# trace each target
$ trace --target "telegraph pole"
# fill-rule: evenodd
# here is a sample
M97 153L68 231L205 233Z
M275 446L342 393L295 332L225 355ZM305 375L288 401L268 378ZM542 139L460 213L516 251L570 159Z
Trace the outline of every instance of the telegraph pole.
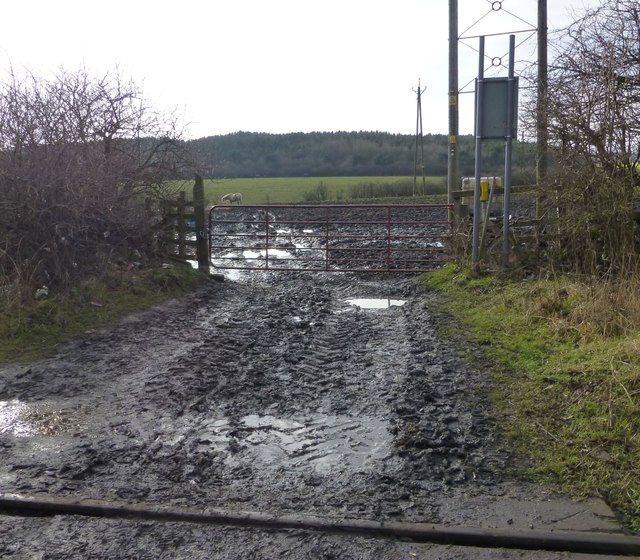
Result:
M458 133L459 127L458 87L458 0L449 0L449 82L448 93L449 101L448 105L449 109L448 157L448 203L453 204L453 191L461 188L458 157Z
M548 68L547 47L548 42L547 31L547 0L538 0L537 41L537 50L538 54L537 67L537 76L538 78L537 89L536 122L537 133L536 150L537 167L536 168L536 180L538 185L544 182L546 178L548 170L548 118L547 105L548 83L547 66Z
M424 155L423 136L421 101L421 95L426 89L426 87L421 89L419 80L418 89L413 91L417 93L417 110L416 133L415 147L414 170L413 197L416 195L417 185L417 170L419 165L420 165L422 177L422 186L420 194L424 195L426 190L425 177ZM418 148L420 145L420 163L418 164Z

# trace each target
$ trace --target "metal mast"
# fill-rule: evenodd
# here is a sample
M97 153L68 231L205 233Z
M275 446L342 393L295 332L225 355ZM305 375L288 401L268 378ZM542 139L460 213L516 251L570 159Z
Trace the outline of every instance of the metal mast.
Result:
M421 100L421 96L427 87L421 88L419 79L418 89L413 91L417 93L417 109L416 132L415 147L414 170L413 195L415 197L417 189L417 181L418 167L420 167L422 178L422 186L418 193L424 195L426 190L425 168L424 161L423 130L422 121ZM420 160L418 160L418 153L420 147Z
M458 0L449 0L449 86L448 90L449 104L448 163L448 203L452 205L453 201L452 192L460 188L460 177L458 155L458 146L457 142L458 138L459 123L458 98Z
M537 143L536 142L537 162L536 177L538 186L546 179L548 168L548 118L547 114L548 66L547 47L548 43L547 30L547 0L538 0L537 43L538 56L537 67L538 78L537 89L537 105L536 109Z

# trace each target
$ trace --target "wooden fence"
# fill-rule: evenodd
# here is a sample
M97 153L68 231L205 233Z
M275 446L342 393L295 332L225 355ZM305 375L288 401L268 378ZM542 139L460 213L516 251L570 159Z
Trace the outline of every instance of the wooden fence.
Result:
M535 252L542 238L548 235L543 227L553 220L538 218L538 192L535 185L524 185L511 187L511 198L509 234L510 260L521 260L528 253ZM483 261L499 261L504 257L502 233L503 215L502 199L505 189L497 186L491 189L489 200L498 202L494 205L488 201L481 210L479 258ZM451 192L454 206L452 221L453 225L452 237L454 252L466 253L471 251L472 226L471 222L473 207L474 189Z
M162 241L166 252L173 257L183 261L196 260L198 264L198 269L209 269L209 255L208 238L206 222L203 182L201 176L196 176L193 191L193 200L187 200L185 191L181 191L177 199L163 201L162 206L163 219L162 223L163 229Z

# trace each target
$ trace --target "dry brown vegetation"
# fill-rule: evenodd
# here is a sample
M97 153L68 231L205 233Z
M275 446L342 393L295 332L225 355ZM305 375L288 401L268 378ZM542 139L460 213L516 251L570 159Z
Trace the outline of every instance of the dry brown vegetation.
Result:
M84 71L69 73L62 71L52 78L44 79L28 74L12 76L10 80L0 85L0 256L0 285L4 303L32 298L35 288L42 286L64 292L82 278L100 271L105 264L123 259L144 260L154 252L154 236L145 199L164 196L164 182L186 161L180 150L175 124L146 107L138 89L115 74L93 79Z

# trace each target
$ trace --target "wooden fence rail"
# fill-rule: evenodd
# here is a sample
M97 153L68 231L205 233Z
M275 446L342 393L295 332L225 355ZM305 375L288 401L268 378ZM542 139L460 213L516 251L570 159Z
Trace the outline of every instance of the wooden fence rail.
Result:
M166 200L162 202L163 226L162 241L166 251L172 256L181 260L196 260L198 264L198 269L209 269L209 257L208 236L206 230L205 203L204 196L203 181L200 176L196 176L193 191L193 200L187 200L185 191L181 191L176 200Z
M510 254L509 259L514 262L526 260L526 254L535 252L543 237L549 236L544 227L550 225L553 221L549 216L537 217L538 192L535 185L520 185L511 187L511 197L509 239ZM491 187L489 199L482 208L479 252L481 261L494 264L501 261L503 257L503 241L502 237L503 209L502 198L504 194L504 187ZM453 225L452 237L453 241L452 251L464 254L470 253L471 248L474 189L452 191L453 211L452 221Z

